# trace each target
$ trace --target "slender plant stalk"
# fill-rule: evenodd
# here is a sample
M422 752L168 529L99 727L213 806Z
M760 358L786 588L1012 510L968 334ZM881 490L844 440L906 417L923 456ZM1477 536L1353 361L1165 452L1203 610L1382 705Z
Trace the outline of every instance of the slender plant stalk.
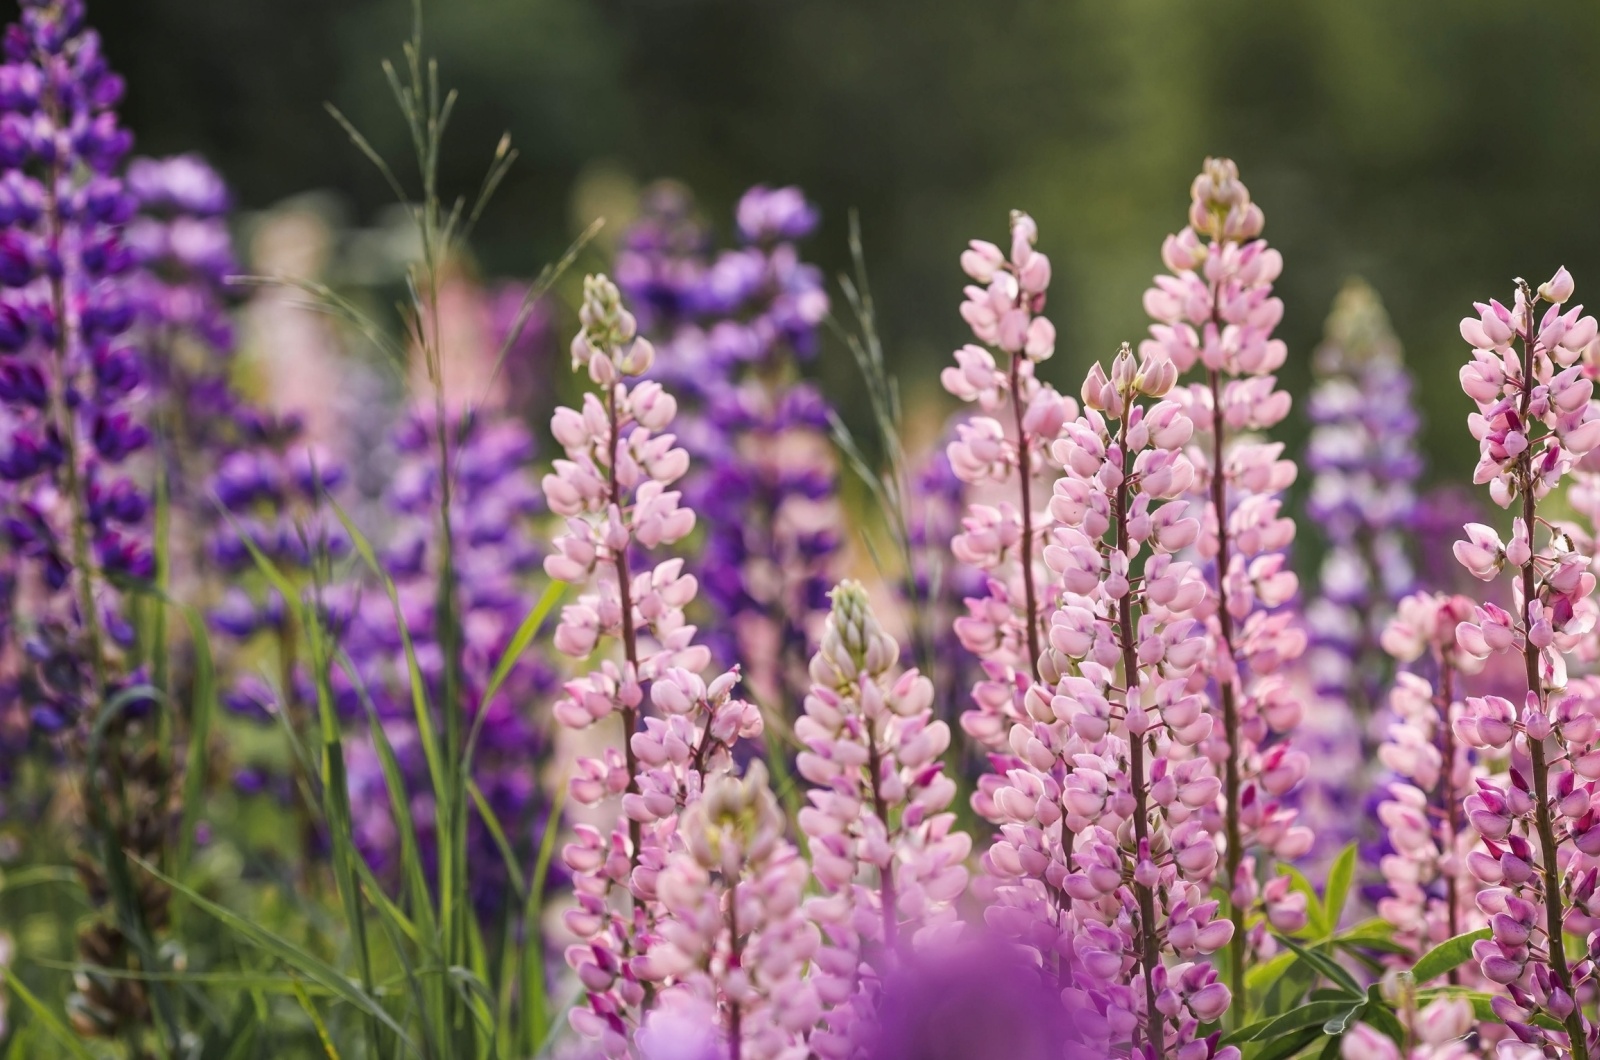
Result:
M1527 739L1533 776L1535 824L1539 839L1549 962L1556 982L1573 1002L1572 1009L1563 1021L1574 1060L1587 1060L1589 1054L1580 1011L1565 950L1564 919L1558 846L1550 807L1549 769L1543 740ZM1520 407L1521 422L1526 423L1533 390L1535 352L1533 309L1535 302L1532 290L1520 279L1526 328L1521 338L1523 345L1523 389ZM1531 544L1537 523L1533 468L1534 450L1531 446L1516 458L1517 482L1522 500L1522 516ZM1524 636L1524 661L1529 690L1537 697L1540 710L1544 710L1547 698L1540 674L1540 649ZM1528 560L1520 567L1520 575L1524 612L1536 593L1535 558L1530 546Z
M1023 583L1026 631L1027 667L1030 678L1036 683L1039 679L1038 662L1040 653L1038 605L1033 566L1033 511L1031 497L1032 473L1029 438L1024 425L1024 411L1020 394L1022 353L1012 353L1009 372L1012 407L1016 425L1020 487L1020 513L1022 524L1020 547L1020 564Z
M1158 1008L1154 973L1160 963L1156 924L1155 897L1150 885L1134 881L1140 915L1139 934L1140 946L1139 961L1143 971L1150 1046L1158 1060L1164 1057L1165 1044L1161 1014ZM1145 735L1129 733L1130 770L1134 808L1133 820L1137 858L1149 840L1149 795L1144 754ZM1118 599L1118 637L1122 651L1124 674L1124 712L1132 710L1139 693L1132 585ZM1133 469L1127 458L1127 431L1132 395L1119 428L1119 446L1122 452L1122 474L1114 496L1112 516L1116 533L1116 546L1125 556L1130 550L1128 515L1130 481Z
M1220 649L1227 663L1218 685L1223 711L1223 724L1228 751L1224 766L1224 795L1226 814L1225 886L1234 933L1229 945L1228 978L1233 1001L1229 1011L1238 1026L1247 1019L1248 1006L1245 961L1246 953L1245 912L1232 898L1243 856L1240 806L1239 722L1234 671L1237 665L1231 614L1228 609L1226 579L1229 557L1224 460L1226 423L1222 412L1220 371L1210 368L1208 378L1213 414L1212 427L1213 443L1210 497L1215 516L1218 547L1215 572Z

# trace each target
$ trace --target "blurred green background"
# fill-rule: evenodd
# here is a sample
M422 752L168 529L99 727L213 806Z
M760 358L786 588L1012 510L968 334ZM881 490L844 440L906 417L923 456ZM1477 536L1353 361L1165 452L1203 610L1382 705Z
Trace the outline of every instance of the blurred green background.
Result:
M1158 266L1160 238L1183 223L1189 180L1206 153L1230 154L1268 216L1267 237L1284 252L1288 385L1302 396L1325 312L1344 277L1360 272L1382 292L1419 376L1433 466L1458 475L1474 462L1454 373L1464 352L1455 325L1473 298L1508 295L1515 274L1539 281L1564 262L1584 287L1600 281L1596 245L1600 151L1600 4L1585 0L1516 4L1495 0L1116 0L433 0L427 6L429 43L463 97L446 166L446 188L474 190L494 141L507 129L524 154L476 242L486 269L527 275L558 254L596 205L617 201L614 189L668 175L688 181L715 220L750 182L798 183L824 207L825 225L808 250L832 274L846 263L847 211L860 209L886 340L908 390L929 393L951 347L963 341L956 256L967 237L1001 238L1011 206L1031 210L1057 267L1050 314L1062 332L1061 353L1047 372L1073 392L1084 366L1145 330L1139 295ZM387 192L321 109L335 100L389 153L399 156L401 127L377 65L409 31L407 0L89 0L114 63L130 80L126 117L146 153L201 149L224 171L248 209L309 189L336 189L358 224L377 216ZM836 398L858 392L845 356L822 365Z

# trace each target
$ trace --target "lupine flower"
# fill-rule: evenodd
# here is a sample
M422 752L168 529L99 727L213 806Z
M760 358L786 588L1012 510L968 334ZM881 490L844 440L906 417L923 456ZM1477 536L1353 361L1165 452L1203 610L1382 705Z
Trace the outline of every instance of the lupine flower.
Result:
M1509 749L1510 772L1479 780L1462 808L1483 840L1483 849L1469 856L1468 866L1485 886L1476 899L1494 935L1473 946L1483 976L1506 989L1495 1001L1495 1011L1519 1039L1585 1059L1596 1046L1596 1029L1577 1005L1595 970L1587 952L1568 956L1564 935L1576 935L1593 948L1599 923L1591 848L1600 853L1591 798L1599 726L1595 712L1600 693L1591 679L1568 680L1566 657L1594 628L1592 562L1559 525L1543 529L1537 505L1600 441L1600 416L1580 360L1596 339L1597 323L1570 302L1572 279L1563 268L1536 292L1519 279L1511 307L1495 301L1474 304L1478 315L1463 319L1460 333L1472 348L1472 360L1460 370L1462 387L1478 408L1467 422L1481 449L1475 479L1500 507L1518 506L1508 539L1486 525L1468 525L1468 537L1455 546L1456 557L1476 578L1491 581L1507 566L1514 571L1510 610L1485 601L1455 631L1462 655L1481 660L1506 652L1522 656L1527 690L1519 703L1497 696L1469 697L1455 733L1473 748ZM1540 1014L1562 1025L1561 1032L1531 1022Z
M1290 607L1298 584L1283 555L1296 533L1293 520L1283 515L1280 494L1296 480L1296 464L1282 457L1283 446L1255 436L1281 422L1291 401L1272 375L1287 359L1285 343L1271 336L1284 311L1271 286L1282 269L1282 257L1259 237L1265 219L1228 159L1208 159L1192 185L1188 227L1164 242L1161 255L1169 270L1145 293L1145 309L1156 322L1140 348L1143 354L1163 353L1180 374L1199 364L1206 381L1178 392L1205 443L1190 450L1198 491L1208 499L1198 546L1199 556L1211 561L1213 595L1207 607L1215 649L1209 653L1218 725L1203 750L1222 772L1221 830L1235 932L1229 963L1229 981L1241 991L1247 942L1263 954L1271 945L1263 923L1247 938L1246 913L1259 901L1287 891L1287 881L1259 890L1252 848L1288 861L1307 853L1314 839L1284 798L1305 774L1307 760L1271 738L1297 726L1303 709L1281 668L1304 652L1306 637Z
M994 504L973 503L951 547L956 561L981 569L986 577L985 594L966 599L967 612L954 625L963 646L981 659L986 676L974 687L975 708L962 715L962 729L982 746L997 753L1005 748L1012 725L1025 720L1024 693L1037 678L1044 630L1054 603L1040 553L1050 524L1043 509L1047 488L1044 477L1057 467L1049 449L1068 421L1077 415L1077 404L1036 378L1036 366L1055 352L1055 328L1042 314L1052 270L1048 257L1034 249L1038 227L1028 214L1012 212L1009 255L995 244L975 239L961 257L962 268L971 279L960 311L980 344L968 344L955 352L956 364L941 372L943 388L963 401L978 404L981 413L958 425L947 451L953 473L967 484L989 488L998 495Z
M131 141L114 112L124 84L110 69L80 0L23 0L19 21L7 27L0 76L0 525L8 558L0 582L24 577L27 591L4 663L21 671L0 688L24 698L34 732L67 750L88 830L97 835L77 866L96 914L78 930L78 952L87 966L160 972L138 961L126 927L159 937L167 925L168 890L153 879L139 877L136 894L113 902L100 849L161 861L176 818L171 758L153 743L155 702L132 692L150 679L129 658L136 630L119 602L116 586L150 579L156 565L146 522L149 500L130 472L130 461L150 445L151 429L143 414L147 366L129 331L136 314L132 275L136 262L120 233L137 206L118 175ZM84 1036L137 1039L152 1018L152 997L165 989L108 971L78 975L69 1004L72 1027ZM88 776L82 754L91 725L102 748L101 771ZM100 713L121 696L118 714Z
M1419 420L1411 402L1411 380L1400 359L1400 348L1376 292L1360 281L1350 281L1340 293L1326 323L1326 339L1314 356L1315 385L1307 408L1313 427L1305 462L1312 476L1306 508L1326 547L1305 617L1312 644L1303 661L1314 693L1296 738L1302 749L1312 750L1312 771L1299 795L1302 817L1316 832L1318 853L1331 854L1356 837L1363 786L1350 780L1364 772L1378 738L1373 719L1393 665L1378 641L1397 602L1417 581L1407 545L1416 505L1414 485L1422 465L1414 443Z
M1414 672L1399 672L1390 695L1391 724L1377 753L1382 764L1395 775L1376 811L1391 850L1379 862L1389 893L1378 902L1378 914L1395 927L1394 940L1409 948L1414 959L1449 938L1482 926L1484 919L1473 901L1481 884L1467 869L1468 857L1479 841L1460 805L1476 779L1487 775L1481 750L1475 759L1472 748L1457 739L1454 728L1463 711L1459 679L1481 668L1481 660L1463 656L1456 644L1456 627L1472 614L1473 602L1467 597L1417 593L1404 598L1381 636L1383 648L1401 665L1425 660L1433 679Z
M0 479L6 483L5 529L8 548L32 570L57 613L62 592L71 587L73 615L67 618L82 635L81 650L98 675L114 643L128 643L133 630L118 618L107 579L149 577L154 557L143 525L148 506L144 493L120 468L151 439L135 400L144 386L144 361L126 336L136 313L129 280L135 261L119 234L136 207L117 174L132 137L118 126L114 108L122 94L122 80L107 67L97 34L85 28L83 5L75 0L30 0L6 34L0 144L3 234L0 243Z
M778 1060L804 1054L805 1035L820 1014L820 1001L803 974L818 945L818 933L800 908L808 868L795 847L783 837L785 819L767 783L766 767L757 759L742 778L725 771L709 777L703 792L683 813L677 837L682 847L671 855L654 883L661 910L659 936L637 967L641 976L664 983L658 1004L664 1012L685 1001L698 1002L714 1022L729 1057L741 1060ZM653 1028L649 1019L639 1035L647 1040Z
M829 1008L823 1026L809 1039L812 1052L826 1060L850 1057L863 1043L863 1032L871 1026L874 994L860 980L880 976L903 938L914 947L955 926L954 902L966 890L970 837L954 828L955 814L947 812L956 784L942 773L940 758L951 741L947 723L932 718L933 685L914 669L898 673L899 647L877 622L862 585L846 581L834 590L832 614L810 669L814 684L794 733L806 749L798 758L799 773L816 786L798 820L807 837L812 870L824 894L806 903L808 916L822 928L827 940L812 977Z
M912 575L902 593L914 634L905 654L908 660L915 654L928 656L924 661L935 688L934 716L955 724L971 701L971 690L978 679L978 658L962 644L953 626L953 619L965 611L964 599L979 597L985 590L986 577L978 569L954 560L948 545L959 532L968 501L966 484L953 472L946 449L962 417L956 417L936 446L926 454L912 479L906 514Z
M662 908L656 883L682 846L674 844L673 821L706 790L707 777L730 769L732 744L761 734L761 715L751 706L730 697L738 675L731 671L706 684L698 676L712 661L683 615L698 589L679 558L636 567L635 553L673 544L692 532L696 516L670 487L689 470L689 457L669 432L677 402L658 382L636 379L649 370L655 355L609 278L592 275L585 280L581 330L572 343L573 369L584 369L600 391L586 394L582 409L558 408L551 429L567 455L543 481L546 502L567 524L543 562L547 575L591 590L564 608L553 642L562 653L581 660L593 654L603 638L621 648L621 659L606 658L586 675L568 682L553 714L562 725L579 730L616 714L622 722L622 748L578 760L570 785L574 802L589 806L622 795L622 810L609 832L578 824L562 858L572 872L578 903L566 916L566 925L579 940L565 955L585 986L587 1002L568 1013L573 1028L612 1058L626 1055L646 992L637 960L651 947ZM646 692L662 717L643 719ZM628 909L613 906L613 891L626 895Z
M432 783L416 729L411 683L399 623L403 621L420 669L427 701L438 709L460 709L468 732L476 730L471 774L525 872L530 871L549 812L535 769L549 750L547 723L534 711L556 687L556 673L539 650L521 651L488 701L489 683L537 599L527 585L541 558L528 520L543 511L542 497L528 468L534 454L534 440L517 421L489 416L460 416L447 423L452 464L451 507L455 595L461 636L456 704L443 703L445 652L436 621L437 594L443 560L438 521L442 489L436 428L430 416L414 416L396 433L400 461L384 500L397 525L380 557L399 597L399 616L386 593L367 588L354 600L330 593L328 605L355 673L333 675L341 711L355 718L358 733L367 730L366 703L377 713L401 766L426 863L436 856ZM370 784L370 796L351 801L363 853L379 872L392 879L400 849L379 764L361 736L351 741L368 771L352 770L352 785ZM499 914L509 893L508 872L496 838L479 812L468 814L467 856L474 904L485 916Z
M1057 525L1043 554L1062 590L1039 665L1042 680L1027 689L1026 719L1010 727L1008 743L1016 762L1005 774L984 777L973 805L1000 829L982 862L993 898L985 916L993 929L1037 949L1092 1042L1118 1056L1238 1056L1199 1032L1228 1008L1230 993L1204 957L1226 946L1235 929L1208 894L1218 861L1217 841L1205 821L1221 790L1210 761L1199 753L1214 725L1193 680L1209 648L1206 627L1196 615L1207 594L1202 574L1173 554L1193 545L1201 526L1187 514L1194 469L1184 451L1194 428L1180 403L1163 399L1175 384L1177 370L1159 348L1136 360L1125 344L1108 373L1097 363L1083 386L1085 412L1066 425L1052 451L1063 470L1050 505Z
M648 194L645 219L631 231L618 258L619 285L644 311L642 327L661 342L655 375L693 402L680 431L700 470L684 482L686 503L698 510L706 534L701 560L693 567L712 617L706 640L720 663L738 663L755 698L793 717L805 693L805 662L817 641L841 541L828 403L800 374L798 365L814 356L828 302L818 270L801 262L795 243L815 230L817 213L796 188L750 188L736 209L741 246L707 259L705 233L691 218L691 205L683 189L667 185Z

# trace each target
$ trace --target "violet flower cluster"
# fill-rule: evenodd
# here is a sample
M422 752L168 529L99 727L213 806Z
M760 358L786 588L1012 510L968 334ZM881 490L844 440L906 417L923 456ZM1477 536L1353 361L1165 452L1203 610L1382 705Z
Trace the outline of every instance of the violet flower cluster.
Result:
M537 708L556 690L557 674L541 650L519 652L488 700L489 685L537 598L527 583L542 561L531 520L544 512L543 498L529 466L536 450L531 434L518 422L489 415L460 415L447 421L455 598L460 631L457 704L444 703L446 650L438 631L437 589L444 560L438 516L443 487L436 427L431 415L413 415L394 439L399 459L384 501L394 527L380 560L398 595L398 610L387 594L367 585L330 595L328 605L354 672L333 675L341 712L355 720L357 733L366 733L366 707L375 711L395 752L409 796L425 866L437 856L433 786L417 727L405 640L415 655L426 700L435 710L458 709L471 740L471 777L525 875L530 873L550 812L535 765L550 752L549 732ZM352 740L350 779L356 844L382 877L392 880L399 867L398 837L376 749L362 736ZM467 853L473 904L486 916L500 913L511 894L508 869L490 823L476 805L468 815Z
M746 685L757 699L792 719L805 695L805 663L820 634L840 543L836 462L829 439L829 404L801 374L801 364L814 356L828 301L818 270L800 260L796 243L814 231L819 215L796 188L757 187L746 192L735 209L740 246L707 259L705 233L690 219L687 198L664 188L651 195L652 212L631 233L618 262L618 282L629 297L648 306L643 328L661 343L656 376L692 401L683 429L684 443L700 467L684 484L687 501L701 513L705 539L695 568L711 618L706 639L719 662L740 664Z
M1313 769L1299 795L1303 818L1316 832L1318 854L1328 858L1359 834L1365 785L1350 780L1365 773L1383 734L1377 716L1394 664L1379 642L1398 601L1418 583L1409 545L1417 503L1415 484L1423 465L1415 446L1419 419L1412 403L1412 380L1401 361L1399 345L1376 293L1362 281L1350 281L1338 295L1313 362L1316 379L1307 409L1313 426L1304 461L1312 476L1305 506L1326 547L1304 619L1312 643L1302 662L1314 692L1296 740L1312 754Z
M820 928L826 940L814 959L811 981L827 1010L808 1042L812 1053L823 1060L844 1060L859 1053L872 1036L882 980L900 953L924 948L959 929L954 903L967 891L970 836L955 829L955 815L947 811L957 788L943 773L940 759L950 744L949 725L932 717L933 684L914 669L899 672L899 646L881 627L860 584L846 580L832 592L833 609L810 669L814 686L794 731L806 750L798 756L798 771L815 786L798 816L821 895L806 902L806 913Z
M1505 652L1522 657L1527 691L1519 703L1500 696L1468 697L1455 733L1471 747L1509 752L1509 772L1479 780L1462 808L1484 842L1468 858L1468 868L1484 885L1476 898L1493 934L1473 947L1484 978L1505 988L1494 1000L1495 1013L1521 1041L1585 1060L1600 1041L1600 1032L1579 1005L1594 980L1593 948L1600 926L1593 850L1600 853L1600 817L1590 805L1595 777L1600 777L1599 691L1592 678L1568 679L1567 656L1594 630L1594 573L1565 528L1538 515L1538 505L1600 441L1600 417L1581 358L1596 341L1597 322L1570 303L1575 287L1564 268L1536 291L1519 279L1510 307L1496 301L1474 304L1478 314L1462 320L1461 335L1472 348L1472 359L1460 370L1462 388L1478 407L1467 423L1481 450L1473 481L1487 487L1497 505L1517 511L1508 542L1485 524L1469 524L1454 554L1472 575L1489 582L1509 567L1513 574L1511 610L1483 602L1455 630L1461 654L1481 661ZM1568 954L1568 935L1584 941L1584 950Z
M80 660L76 666L51 666L57 678L37 682L33 721L48 731L72 724L103 688L107 662L115 646L130 644L133 630L118 614L110 580L147 578L155 567L146 524L149 499L124 466L151 441L138 399L146 383L143 359L127 335L136 315L129 277L136 263L119 232L137 207L117 174L132 137L118 125L115 110L124 84L107 66L97 34L86 28L79 0L29 0L5 36L5 63L0 68L0 383L0 482L4 482L4 537L33 620L31 657L48 659L64 651ZM78 667L95 676L99 690L77 677L61 680Z
M1314 839L1286 798L1307 772L1307 758L1277 738L1298 725L1304 708L1282 669L1305 650L1307 638L1291 605L1299 585L1284 553L1296 534L1294 521L1283 514L1282 493L1296 480L1296 464L1282 456L1284 445L1258 437L1287 416L1291 402L1272 374L1286 361L1286 345L1271 335L1284 311L1271 286L1282 269L1282 256L1259 237L1265 220L1229 159L1208 159L1192 186L1188 228L1164 241L1162 257L1169 269L1145 295L1145 309L1156 320L1140 353L1164 353L1181 374L1198 364L1206 380L1178 393L1200 433L1210 437L1189 451L1196 470L1196 490L1207 499L1197 554L1210 562L1212 586L1205 608L1214 647L1208 654L1217 726L1202 752L1216 764L1223 781L1220 830L1235 931L1229 962L1229 979L1236 993L1242 991L1247 946L1264 955L1272 948L1263 921L1246 937L1246 913L1259 903L1298 902L1284 876L1271 877L1264 889L1252 850L1289 862L1308 852Z

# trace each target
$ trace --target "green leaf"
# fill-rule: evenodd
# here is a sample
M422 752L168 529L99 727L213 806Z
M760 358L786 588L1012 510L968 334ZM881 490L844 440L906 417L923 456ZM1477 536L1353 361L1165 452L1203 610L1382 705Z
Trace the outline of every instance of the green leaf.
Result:
M1252 995L1277 980L1297 959L1292 952L1278 954L1266 962L1256 965L1246 972L1246 985Z
M1348 999L1337 1001L1326 1001L1314 1002L1296 1007L1285 1013L1244 1026L1224 1036L1220 1044L1233 1045L1249 1042L1275 1039L1313 1025L1319 1026L1349 1010L1352 1006Z
M1358 844L1352 842L1343 849L1329 870L1324 899L1324 911L1328 935L1337 931L1354 877Z
M1314 1042L1323 1037L1322 1027L1311 1027L1301 1032L1277 1039L1268 1043L1259 1051L1253 1055L1252 1060L1284 1060L1295 1055Z
M1487 927L1473 932L1464 933L1439 944L1419 959L1412 971L1418 984L1424 984L1445 975L1471 958L1473 944L1477 941L1489 938L1491 933Z
M1320 939L1332 934L1337 925L1330 922L1330 917L1323 904L1322 897L1304 874L1292 866L1283 866L1284 871L1291 878L1291 889L1305 894L1307 898L1308 923L1309 937Z
M1330 981L1345 989L1351 995L1364 998L1364 989L1348 971L1331 958L1284 936L1274 936Z
M311 1021L324 1052L329 1060L341 1060L341 1056L333 1041L326 1025L311 998L298 977L291 977L293 992L302 1009Z
M520 623L511 641L499 660L480 700L485 707L493 700L518 660L541 630L550 613L563 597L567 587L563 582L551 581L539 599ZM490 712L486 709L480 709L474 721L466 743L465 761L470 768L484 721Z

